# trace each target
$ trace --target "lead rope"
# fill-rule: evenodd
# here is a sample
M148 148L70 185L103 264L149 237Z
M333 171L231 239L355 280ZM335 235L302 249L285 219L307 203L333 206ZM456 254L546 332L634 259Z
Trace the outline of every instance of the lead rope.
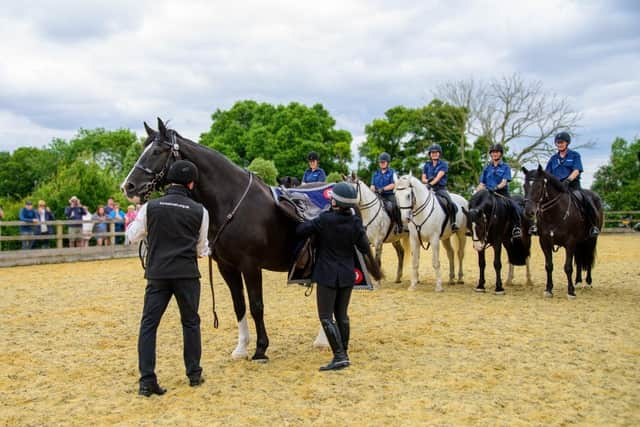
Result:
M214 328L218 328L218 319L217 314L215 310L215 295L214 293L212 275L213 277L212 268L212 259L216 244L220 237L223 231L226 226L232 219L240 205L247 195L252 183L253 179L253 174L249 171L249 181L247 186L242 196L234 208L225 218L225 220L221 226L218 230L211 245L211 252L209 256L209 280L212 297L212 308L214 319Z

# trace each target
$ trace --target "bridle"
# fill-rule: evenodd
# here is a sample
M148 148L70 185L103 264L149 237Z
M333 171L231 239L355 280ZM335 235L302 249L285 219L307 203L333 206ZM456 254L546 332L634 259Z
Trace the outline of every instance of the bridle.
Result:
M535 209L534 213L536 217L536 219L540 216L558 203L561 197L565 193L560 191L551 199L547 188L548 180L547 176L542 178L531 180L531 182L537 182L542 180L543 184L542 190L538 199L535 203ZM567 194L569 198L567 205L567 209L564 214L562 218L563 221L566 221L570 213L571 201L571 193L569 192L565 194ZM525 198L525 203L531 199Z
M375 196L372 200L366 203L365 203L358 207L361 212L373 208L377 203L377 210L371 219L364 226L365 230L370 226L380 213L383 206L382 202L379 197ZM358 200L363 201L362 195L361 184L364 185L361 180L357 180L355 184L357 188Z
M141 196L142 199L146 199L146 197L162 183L171 165L175 160L179 160L181 157L179 151L180 147L176 140L176 136L174 131L171 131L170 135L171 141L167 141L160 137L160 134L157 134L151 144L157 143L166 145L170 148L170 152L163 167L157 172L155 172L149 168L143 165L138 161L134 166L134 168L138 169L149 175L154 176L147 185L145 192Z
M435 197L433 191L428 191L428 196L423 203L416 208L413 207L415 203L416 198L413 185L410 182L408 187L396 187L396 192L405 190L410 189L410 202L409 206L401 206L397 199L399 210L410 210L410 214L407 220L414 225L418 233L419 242L424 249L428 250L430 243L425 247L422 240L421 231L422 226L426 223L435 210ZM423 221L419 224L414 221L414 218L427 209L430 200L432 201L431 205L431 209Z
M480 210L476 209L471 209L470 214L474 211L482 213L482 219L485 225L484 228L484 235L482 239L479 235L477 239L475 237L475 229L472 235L472 240L474 243L484 241L481 251L493 246L489 241L490 232L491 228L491 223L490 219L493 218L496 208L497 201L496 200L496 195L494 194L492 198L491 210L488 218L484 209ZM472 220L472 224L477 225L477 223ZM476 215L469 215L473 218Z

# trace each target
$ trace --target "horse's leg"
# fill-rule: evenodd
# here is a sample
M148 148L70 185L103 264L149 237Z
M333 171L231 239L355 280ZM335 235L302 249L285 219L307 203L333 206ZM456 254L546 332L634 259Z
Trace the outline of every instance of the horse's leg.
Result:
M381 261L383 245L384 242L381 240L376 240L375 245L375 261L382 270L382 265ZM375 280L376 279L372 279L372 285L374 289L379 288L380 284L380 282ZM322 333L324 334L324 331L321 326ZM326 339L326 334L325 337Z
M433 266L436 278L436 283L435 292L441 292L445 289L442 288L442 283L440 267L439 252L439 236L432 237L431 245L432 251L432 266Z
M591 271L592 267L591 266L587 266L586 271L586 276L585 281L586 279L586 285L584 285L588 288L591 288L592 286L592 280Z
M513 284L514 273L514 269L515 269L514 265L510 263L508 263L508 274L506 279L505 284L509 286Z
M565 261L564 270L567 277L568 284L567 295L569 299L574 299L576 295L575 294L575 290L573 282L573 264L574 250L569 244L565 249L566 258Z
M530 257L527 257L526 262L526 283L528 286L532 286L533 284L533 282L531 278L530 263Z
M236 347L231 354L233 359L248 359L247 347L250 337L248 325L246 317L246 306L244 297L242 277L240 271L219 263L218 265L220 273L230 289L238 326L238 342Z
M576 267L575 286L577 289L582 281L582 269L581 265L578 264Z
M495 291L495 295L504 295L504 290L502 285L501 276L501 270L502 266L501 261L501 257L502 245L497 243L494 247L494 259L493 264L496 276Z
M413 225L412 228L410 239L410 245L412 260L411 285L407 290L415 290L419 280L418 275L420 252L421 248L418 239L419 239L418 232Z
M249 299L249 305L250 311L255 323L257 339L255 352L252 358L255 361L267 361L266 352L269 342L264 323L264 312L262 288L262 272L259 268L248 272L243 273Z
M544 254L545 260L545 267L547 278L546 284L546 288L544 294L545 297L552 297L553 283L552 275L553 271L552 243L545 241L541 239L540 244Z
M455 284L455 266L454 251L451 242L450 237L441 241L446 250L447 256L449 263L449 285Z
M325 349L329 347L328 339L327 338L323 328L320 325L318 334L315 340L314 341L313 346L314 348Z
M463 262L465 253L466 237L466 233L463 227L456 233L458 242L457 246L458 264L458 279L457 284L464 284Z
M485 268L486 266L485 249L478 251L479 278L478 283L475 289L476 292L485 292Z
M401 241L396 239L392 244L396 252L398 261L397 270L395 281L395 283L400 283L402 277L402 273L404 260L404 249Z

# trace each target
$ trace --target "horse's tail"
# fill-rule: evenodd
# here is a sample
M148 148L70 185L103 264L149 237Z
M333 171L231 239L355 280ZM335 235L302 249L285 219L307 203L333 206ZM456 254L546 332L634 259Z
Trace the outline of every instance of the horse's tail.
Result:
M595 267L596 251L597 238L589 238L577 244L575 252L575 262L576 266L581 268L585 270Z
M509 263L516 266L521 266L526 264L527 259L530 255L530 243L528 246L523 239L517 238L512 241L510 245L506 245L507 252Z

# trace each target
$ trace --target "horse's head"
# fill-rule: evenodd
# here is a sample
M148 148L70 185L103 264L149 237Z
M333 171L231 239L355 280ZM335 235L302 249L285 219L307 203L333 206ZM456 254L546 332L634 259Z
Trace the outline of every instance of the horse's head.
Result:
M402 222L408 222L411 216L415 200L415 194L414 196L412 177L408 175L403 175L396 180L394 192L397 204L400 210Z
M492 213L494 200L488 190L480 190L473 195L469 202L469 208L468 212L464 207L462 209L472 232L472 236L473 246L475 250L480 251L486 248L489 235L489 229Z
M287 188L294 188L299 186L300 184L300 180L296 177L289 176L285 176L277 179L278 183L284 187Z
M144 124L148 136L144 143L144 150L127 176L121 186L121 189L129 200L136 203L145 201L151 193L153 191L161 188L165 182L165 177L171 165L175 160L180 158L180 148L177 140L178 136L175 131L167 129L165 125L159 117L158 119L158 131L155 131L148 126L146 122Z

